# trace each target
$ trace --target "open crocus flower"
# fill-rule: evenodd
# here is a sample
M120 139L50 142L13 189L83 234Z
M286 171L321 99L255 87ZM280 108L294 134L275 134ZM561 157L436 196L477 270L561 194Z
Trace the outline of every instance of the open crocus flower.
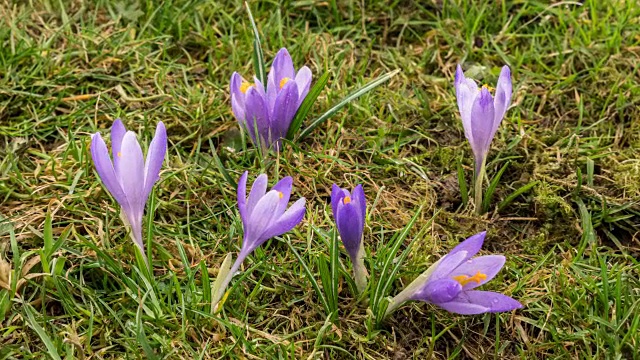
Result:
M293 229L303 219L305 212L305 198L303 197L296 201L291 207L287 208L292 189L292 177L286 177L281 180L267 192L267 185L268 179L266 174L261 174L254 182L248 197L246 195L247 171L241 177L238 183L237 194L238 206L243 226L243 243L239 255L232 267L228 269L221 267L218 277L223 276L221 282L215 286L213 304L216 305L224 293L226 287L241 264L247 256L259 246L274 236L279 236Z
M389 302L385 317L403 303L411 300L422 301L436 305L450 312L466 315L509 311L523 307L519 302L508 296L496 292L473 290L492 279L504 265L505 257L501 255L489 255L472 258L481 249L486 233L482 232L467 239L433 265Z
M353 264L355 281L359 292L362 293L366 288L368 274L364 262L363 232L365 223L366 207L366 200L362 185L357 185L351 193L347 189L343 189L334 184L332 185L331 203L333 214L339 234Z
M277 54L274 60L268 76L266 87L255 77L252 84L236 72L232 74L230 88L233 113L242 127L247 130L253 141L265 149L274 146L279 149L281 139L285 137L293 118L302 102L308 93L312 78L311 70L305 65L296 73L291 57L286 49L282 47Z
M495 99L491 94L487 86L479 88L475 81L464 76L461 66L458 64L455 79L455 85L457 101L462 120L465 135L469 142L475 158L476 182L475 188L476 194L476 212L481 213L482 181L485 170L486 157L495 134L510 104L512 95L512 86L509 67L505 65L502 69L495 90Z
M134 132L126 130L121 120L117 119L113 124L111 130L111 135L113 162L105 143L99 132L92 135L91 152L94 164L97 172L104 185L121 207L125 220L131 228L131 236L143 255L145 254L144 243L142 236L142 221L146 202L153 186L159 178L159 174L167 149L167 136L164 124L159 122L147 153L146 162Z

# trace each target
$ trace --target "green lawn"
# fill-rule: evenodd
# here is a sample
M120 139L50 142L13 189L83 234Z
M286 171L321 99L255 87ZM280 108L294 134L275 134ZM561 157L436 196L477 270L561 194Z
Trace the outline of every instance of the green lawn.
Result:
M251 2L267 62L282 47L288 48L297 67L309 65L316 79L329 71L329 82L305 121L307 125L355 89L390 71L401 70L391 80L351 103L299 142L263 159L241 134L230 108L229 80L233 70L253 77L253 30L241 1L189 0L95 0L0 1L0 359L62 358L277 359L508 359L640 359L640 8L634 0L543 1L467 0L384 1L314 0ZM337 317L332 323L295 253L302 258L316 279L320 279L320 259L329 258L328 234L333 228L329 198L333 182L346 188L362 183L370 205L365 235L369 273L379 276L382 256L398 256L413 242L388 295L393 295L462 240L487 229L483 254L502 253L508 258L504 270L483 289L502 292L521 301L525 308L508 313L463 317L423 303L408 303L379 326L365 304L354 297L349 259L342 248ZM152 237L153 277L145 276L135 264L135 248L120 220L118 206L97 177L89 151L90 135L98 130L105 134L119 116L147 147L158 120L167 124L169 151L146 213L144 234ZM274 180L287 175L294 177L294 198L307 197L307 216L295 230L266 243L246 260L221 313L212 313L208 288L226 254L239 251L242 233L233 183L247 169L251 180L264 171ZM457 169L472 189L473 161L457 109L453 80L457 63L477 81L494 85L502 65L511 66L514 89L512 105L494 139L486 169L490 180L506 165L486 215L475 215L473 201L464 204ZM390 240L416 216L416 220L396 255L388 253ZM528 191L513 193L529 183Z

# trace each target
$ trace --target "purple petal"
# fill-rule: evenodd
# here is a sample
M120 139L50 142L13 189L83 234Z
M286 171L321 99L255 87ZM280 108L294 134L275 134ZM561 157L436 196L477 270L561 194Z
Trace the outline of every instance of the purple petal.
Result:
M92 135L92 140L90 150L96 170L100 178L107 189L119 204L126 212L129 208L129 204L126 195L122 189L113 166L107 147L99 132Z
M156 131L148 150L144 170L144 188L143 197L146 201L156 181L159 180L159 175L167 150L167 138L166 129L163 123L159 122L156 127Z
M231 96L232 111L237 121L245 128L247 127L246 122L246 118L245 111L244 107L239 104L239 99L235 96Z
M250 218L253 211L255 207L262 197L264 197L266 193L268 178L266 174L260 174L256 179L253 184L247 201L246 211L247 218Z
M237 185L237 197L238 207L241 217L242 223L246 223L248 218L246 209L247 205L246 194L246 186L248 175L248 171L245 171L240 178Z
M256 90L257 90L261 97L266 98L265 88L261 81L256 77L254 75L254 86Z
M274 84L279 86L280 82L285 78L294 79L296 75L292 59L286 48L281 48L276 55L273 62L270 72L270 74L273 73Z
M143 247L143 242L141 234L142 224L142 219L146 200L143 196L144 184L144 161L142 151L135 134L131 131L128 131L123 138L120 159L116 173L118 175L122 188L125 193L130 205L130 211L126 213L128 219L137 242L139 246Z
M411 297L412 300L423 301L435 304L450 302L458 296L462 290L462 286L456 281L449 279L440 279L442 280L429 281L418 291Z
M236 72L235 71L232 75L230 82L230 90L231 98L233 99L235 98L238 105L243 108L245 104L245 94L241 91L241 87L242 83L246 82L241 75Z
M246 124L247 130L255 142L259 141L261 142L267 139L270 125L268 110L264 97L261 96L256 88L252 87L247 91L245 112L246 118ZM265 139L259 139L254 132L257 127L258 133Z
M275 190L279 192L279 196L281 194L278 207L276 210L276 212L279 216L283 214L289 202L290 196L291 195L293 179L289 175L279 181L277 184L272 187L272 190Z
M457 298L449 302L438 304L438 306L450 312L465 315L479 314L489 312L491 313L509 311L516 309L522 308L522 304L510 297L499 293L487 291L478 291L473 290L469 291L464 291L459 294Z
M510 71L509 67L505 65L502 69L497 83L494 103L495 109L495 116L493 124L492 134L492 138L497 130L510 104L512 95L512 87Z
M466 79L459 64L457 68L455 80L456 97L463 125L465 136L472 145L474 141L471 125L471 111L476 98L479 93L478 87L472 79Z
M359 206L360 212L362 219L362 223L364 224L365 223L366 211L366 200L362 185L358 184L351 193L352 201Z
M336 225L342 241L351 258L356 258L362 240L364 224L362 218L359 208L359 205L352 201L345 204L344 197L338 205L337 210Z
M342 200L342 199L345 195L341 188L335 184L333 184L332 187L331 197L331 201L332 211L334 219L336 219L337 215L337 209L338 205Z
M466 251L457 251L459 252L451 253L446 255L440 260L438 265L431 275L428 280L431 281L440 280L448 277L450 273L454 270L463 262L468 258Z
M451 250L447 256L451 256L461 251L466 251L467 257L463 260L465 261L474 256L479 252L482 246L486 236L486 231L483 231L468 238L459 244Z
M471 131L473 135L473 141L471 144L476 160L480 159L484 159L489 148L493 136L492 132L495 113L493 103L493 99L488 89L483 87L479 95L475 100L471 112Z
M278 192L272 190L267 193L260 199L251 213L248 220L245 224L244 233L245 241L242 247L252 250L254 249L262 243L263 234L274 222L276 220L275 211L278 206L279 200L279 196Z
M261 236L261 243L275 236L281 235L291 230L301 222L305 214L305 205L306 201L304 197L303 197L298 200L283 214L279 218L275 219L275 223L268 228Z
M114 163L114 167L117 167L117 163L119 162L119 158L117 155L121 150L122 140L126 132L126 129L123 124L119 118L113 122L111 129L111 137L112 155Z
M278 94L280 89L279 84L276 84L272 74L270 73L267 81L266 94L267 103L270 110L274 109L277 95Z
M297 85L298 91L298 108L300 105L307 95L309 91L312 79L312 72L307 66L303 66L298 72L295 77L295 81Z
M294 116L297 111L298 99L298 91L296 83L293 81L288 81L283 88L281 92L277 95L271 118L272 135L274 137L270 140L275 141L285 137Z
M464 281L466 277L468 282L462 286L464 290L472 289L482 285L494 278L503 266L506 260L504 256L500 255L488 255L474 258L464 262L448 275L450 278L455 279L458 277Z

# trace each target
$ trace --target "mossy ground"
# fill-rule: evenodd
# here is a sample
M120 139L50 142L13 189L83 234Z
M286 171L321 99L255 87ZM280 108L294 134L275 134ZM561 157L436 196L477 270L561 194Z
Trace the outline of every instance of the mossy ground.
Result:
M228 84L232 71L252 76L252 28L239 1L180 0L162 1L0 1L0 215L0 343L0 358L152 358L354 358L373 359L440 358L637 358L640 351L640 241L640 74L640 10L635 1L534 2L492 1L270 1L250 4L261 33L266 60L271 59L280 47L288 47L297 66L308 65L317 77L328 70L332 77L311 113L310 121L359 86L390 70L402 70L387 83L350 104L301 142L264 161L241 138L229 106ZM343 276L339 286L340 312L335 324L328 322L309 282L286 240L311 264L328 249L314 229L331 230L330 185L334 182L346 187L362 183L372 208L364 235L370 258L423 207L406 241L417 238L395 284L392 295L468 235L488 230L484 253L504 253L508 260L500 275L485 287L520 299L525 309L505 314L468 317L455 316L425 304L407 304L378 328L372 326L371 315L355 298ZM106 132L117 116L147 144L158 121L166 123L171 146L150 207L153 234L154 284L145 284L135 265L134 248L119 220L117 206L96 177L88 150L91 132ZM238 251L241 228L235 205L235 190L223 175L215 156L235 180L243 171L294 177L295 195L308 198L307 217L294 232L266 243L244 263L245 278L236 281L222 313L213 316L206 301L206 278L214 277L225 253ZM459 165L470 188L473 165L457 111L452 78L458 63L478 82L494 84L502 64L511 66L514 84L513 104L494 139L487 166L489 179L508 163L486 215L474 215L472 201L464 205L458 180ZM535 182L529 190L505 203L516 189ZM351 266L344 255L341 260L347 274ZM63 238L58 247L44 246Z

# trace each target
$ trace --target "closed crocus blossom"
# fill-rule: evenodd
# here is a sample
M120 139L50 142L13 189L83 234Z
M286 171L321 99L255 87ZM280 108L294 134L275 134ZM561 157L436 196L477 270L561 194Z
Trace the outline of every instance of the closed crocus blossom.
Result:
M232 107L234 115L242 127L247 130L253 141L264 148L274 147L279 150L281 141L286 135L292 120L305 97L308 94L312 78L311 70L304 66L296 73L290 53L283 47L277 54L274 60L268 76L266 87L255 76L252 82L246 80L236 72L232 74L230 87Z
M489 255L472 258L481 249L486 233L482 232L471 237L461 243L427 270L409 285L399 294L391 300L386 312L385 316L392 312L403 303L410 300L428 302L453 313L468 315L509 311L523 307L519 302L508 296L496 292L475 290L474 289L493 279L505 263L505 257L501 255Z
M274 236L279 236L291 230L302 221L305 214L305 198L303 197L296 201L292 206L287 209L292 189L292 177L284 177L267 192L268 177L264 174L260 175L254 182L248 197L246 193L246 187L248 172L245 172L238 181L237 196L238 206L243 226L243 243L238 257L232 267L228 270L224 270L224 278L216 290L213 304L216 305L224 293L226 287L245 258L259 246Z
M334 184L332 185L331 203L333 214L340 237L351 259L354 269L354 277L358 291L362 293L366 287L368 274L364 264L363 230L364 230L366 210L366 200L362 185L357 185L351 192Z
M495 98L486 86L478 87L475 81L464 76L461 66L458 64L455 79L455 85L457 101L462 120L465 135L469 142L475 158L476 182L476 210L480 212L482 192L482 181L487 154L495 134L510 104L512 95L512 86L509 66L505 65L502 69L495 90Z
M159 174L167 149L167 136L164 124L159 122L145 158L140 145L134 132L126 130L121 120L117 119L112 125L111 135L113 162L106 145L99 132L92 135L91 153L96 170L104 185L121 207L123 218L130 227L133 240L143 254L145 254L144 243L142 236L142 223L145 205L154 185L159 178Z

